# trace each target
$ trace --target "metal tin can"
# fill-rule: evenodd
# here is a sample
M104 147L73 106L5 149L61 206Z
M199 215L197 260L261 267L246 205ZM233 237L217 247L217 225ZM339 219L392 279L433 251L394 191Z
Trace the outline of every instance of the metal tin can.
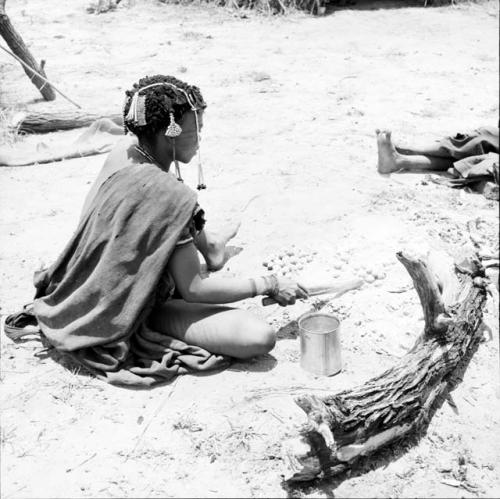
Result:
M334 316L326 313L318 312L313 312L302 315L298 320L298 324L300 336L301 354L300 366L304 369L315 374L328 376L339 373L342 368L340 334L340 321Z

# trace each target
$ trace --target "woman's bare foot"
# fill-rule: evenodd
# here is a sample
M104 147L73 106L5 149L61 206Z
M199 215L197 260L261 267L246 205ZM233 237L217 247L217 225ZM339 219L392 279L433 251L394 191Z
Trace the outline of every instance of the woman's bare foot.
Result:
M401 158L394 145L391 139L391 131L385 130L377 130L376 131L378 151L378 163L377 168L380 174L387 174L395 172L402 168L400 161Z
M220 270L229 259L237 254L241 251L241 248L230 246L226 246L228 242L235 237L241 225L241 220L228 226L216 233L207 233L207 251L204 256L206 261L208 270L213 271Z

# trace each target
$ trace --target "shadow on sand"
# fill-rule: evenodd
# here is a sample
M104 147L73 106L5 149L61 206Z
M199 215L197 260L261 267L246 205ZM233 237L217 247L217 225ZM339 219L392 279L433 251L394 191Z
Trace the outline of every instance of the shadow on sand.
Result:
M277 365L277 361L275 357L269 354L259 356L244 361L242 360L233 362L227 370L229 371L240 372L244 371L249 372L266 372L270 371Z
M277 341L288 339L295 339L299 337L299 330L297 318L288 322L281 327L277 332ZM317 299L311 304L311 308L307 312L312 312L319 311L325 307L331 300L331 297L324 299Z

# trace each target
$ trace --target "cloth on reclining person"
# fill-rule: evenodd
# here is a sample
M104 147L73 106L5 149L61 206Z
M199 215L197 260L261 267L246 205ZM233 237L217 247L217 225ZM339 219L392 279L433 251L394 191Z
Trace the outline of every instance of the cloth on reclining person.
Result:
M485 180L489 180L499 183L499 127L481 127L469 133L458 133L452 137L446 137L440 141L440 149L444 155L452 159L456 160L453 164L454 169L460 174L460 178L451 180L454 187L472 184Z
M482 155L490 153L499 153L499 131L498 127L481 127L469 133L458 133L452 137L446 137L439 141L440 147L444 155L457 160L473 156Z
M36 294L32 309L42 331L52 345L61 351L68 352L78 361L111 383L121 385L150 386L189 371L201 371L224 367L228 364L228 359L153 330L147 326L147 318L155 302L160 278L177 242L191 221L196 204L196 194L170 174L151 164L130 164L112 174L98 189L72 238L58 259L50 268L35 275Z
M471 156L455 162L454 167L463 179L467 179L471 181L477 181L489 179L499 183L499 154L491 152L486 154Z
M455 188L468 187L483 194L488 199L495 200L499 200L498 188L500 181L499 154L491 153L468 157L455 162L454 169L460 176L456 178L430 177L433 182Z

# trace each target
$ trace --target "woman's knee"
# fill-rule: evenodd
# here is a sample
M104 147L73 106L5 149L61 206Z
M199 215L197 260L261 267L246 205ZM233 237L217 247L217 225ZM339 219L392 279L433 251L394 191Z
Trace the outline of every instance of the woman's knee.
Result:
M262 355L268 353L274 348L276 341L276 333L271 326L264 322L259 322L258 326L254 323L253 327L244 332L245 337L245 347L242 351L242 358L249 358L258 355Z
M257 337L256 347L262 349L262 353L267 353L273 349L276 343L276 332L271 326L267 324L263 324L259 333Z

